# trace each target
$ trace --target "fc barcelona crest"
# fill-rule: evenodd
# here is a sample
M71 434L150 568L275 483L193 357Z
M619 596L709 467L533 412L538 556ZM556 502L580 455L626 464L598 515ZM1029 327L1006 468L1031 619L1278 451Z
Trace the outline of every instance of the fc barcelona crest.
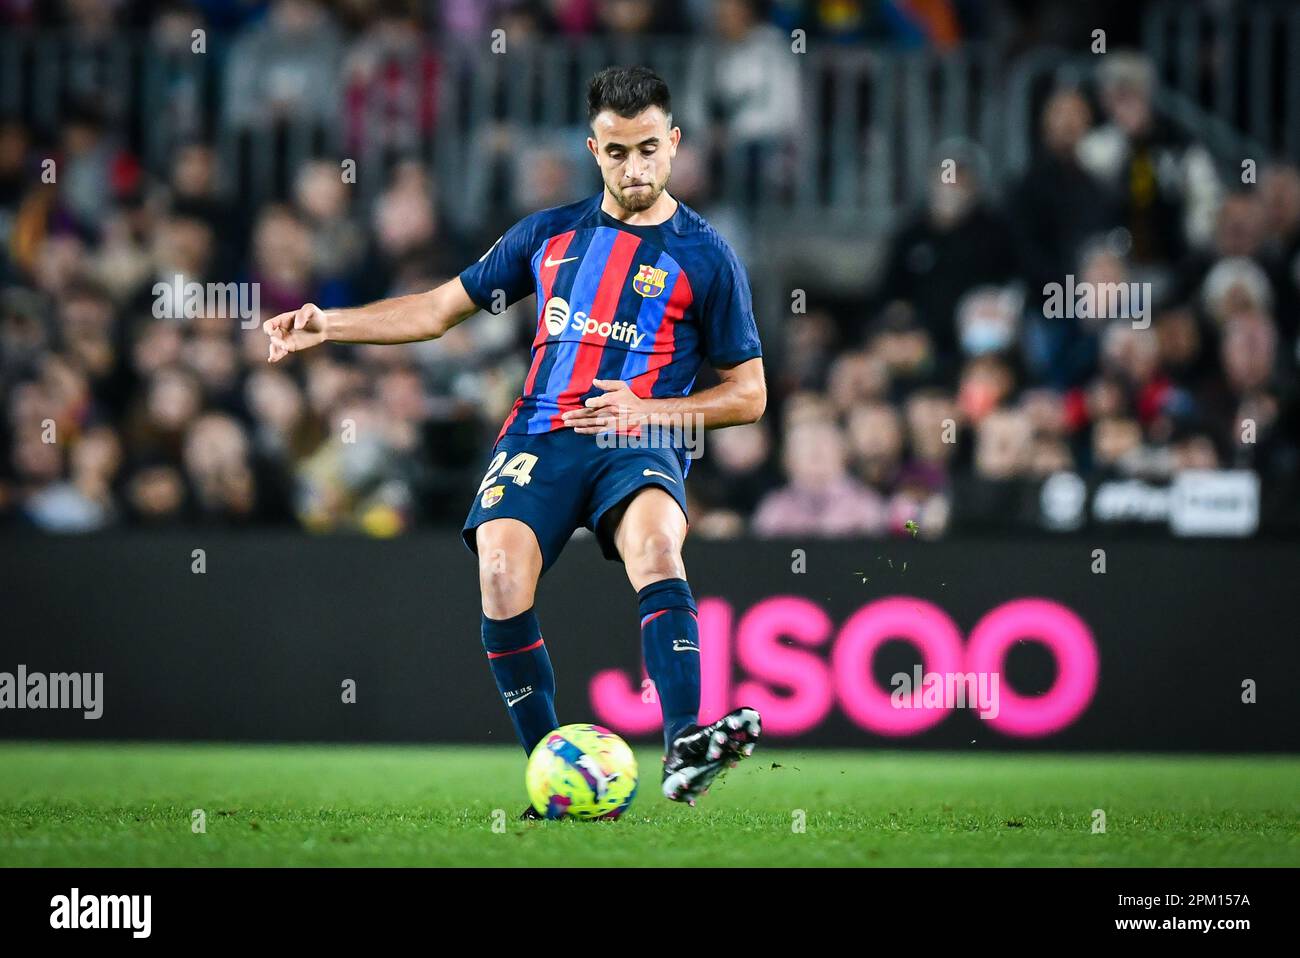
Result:
M503 497L505 489L503 485L495 485L485 491L481 498L481 504L483 509L488 509L496 505Z
M659 296L665 288L667 270L659 269L649 265L641 264L633 281L633 289L643 297L652 298Z

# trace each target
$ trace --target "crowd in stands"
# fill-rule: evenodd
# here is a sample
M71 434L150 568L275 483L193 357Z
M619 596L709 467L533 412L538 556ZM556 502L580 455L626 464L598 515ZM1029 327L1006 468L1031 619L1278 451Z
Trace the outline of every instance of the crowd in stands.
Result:
M955 144L938 163L926 203L892 227L866 295L792 314L760 304L770 357L768 415L760 423L710 433L691 472L692 528L702 536L941 536L970 516L995 524L1022 501L1011 494L1061 472L1165 482L1184 469L1244 468L1290 490L1300 470L1300 170L1263 156L1250 177L1229 176L1201 142L1165 122L1154 106L1155 74L1141 56L1114 53L1086 86L1054 89L1044 101L1032 163L1016 180L993 181L975 143ZM455 275L519 215L572 198L573 172L560 156L530 165L477 232L448 224L441 205L452 189L415 157L392 162L374 202L361 206L332 159L306 159L280 195L252 208L227 192L219 150L201 136L179 145L157 170L113 121L113 90L96 89L93 75L55 130L19 112L0 119L0 525L60 532L187 526L277 526L383 535L461 522L494 436L522 381L536 318L528 303L460 325L438 341L399 347L327 347L272 368L256 316L159 308L160 287L234 282L256 290L263 315L314 302L327 309L428 288ZM440 74L429 36L472 36L500 18L510 29L579 36L594 33L716 34L720 54L704 89L681 91L684 113L723 125L733 149L779 141L798 106L797 71L762 98L790 22L809 22L821 37L946 48L980 28L959 3L929 5L928 19L881 16L879 5L625 0L381 2L135 3L0 1L0 24L37 25L56 6L61 27L86 39L129 26L184 37L196 21L231 36L225 86L215 105L231 123L256 124L271 111L315 111L324 122L345 122L378 84L420 125L437 123L427 93ZM670 189L727 231L731 210L687 136ZM383 70L395 50L416 55L417 73ZM1124 291L1122 316L1104 293Z

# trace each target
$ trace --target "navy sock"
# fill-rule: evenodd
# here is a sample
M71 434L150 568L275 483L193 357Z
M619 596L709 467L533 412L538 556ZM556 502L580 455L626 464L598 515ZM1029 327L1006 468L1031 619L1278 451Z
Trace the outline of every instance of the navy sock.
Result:
M686 579L674 578L652 583L639 591L643 656L648 674L654 683L662 713L666 748L686 727L697 723L701 690L699 638L696 604Z
M558 726L554 705L555 679L549 656L541 637L538 621L532 608L508 619L496 620L482 616L482 640L493 676L506 704L521 744L527 754L550 732Z

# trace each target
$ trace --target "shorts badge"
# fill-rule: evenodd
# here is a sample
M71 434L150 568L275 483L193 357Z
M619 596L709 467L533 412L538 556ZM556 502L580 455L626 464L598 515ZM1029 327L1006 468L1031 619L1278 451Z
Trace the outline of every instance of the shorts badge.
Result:
M495 485L484 492L481 499L481 506L486 509L494 506L503 498L505 485Z

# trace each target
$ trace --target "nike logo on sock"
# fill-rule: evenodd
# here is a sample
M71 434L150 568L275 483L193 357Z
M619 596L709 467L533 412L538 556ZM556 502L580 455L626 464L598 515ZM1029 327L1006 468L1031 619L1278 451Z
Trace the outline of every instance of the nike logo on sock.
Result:
M512 708L519 702L531 695L536 690L530 689L530 690L519 696L513 699L507 698L507 706Z
M698 646L688 640L674 640L672 648L674 652L687 651L692 651L699 652Z

